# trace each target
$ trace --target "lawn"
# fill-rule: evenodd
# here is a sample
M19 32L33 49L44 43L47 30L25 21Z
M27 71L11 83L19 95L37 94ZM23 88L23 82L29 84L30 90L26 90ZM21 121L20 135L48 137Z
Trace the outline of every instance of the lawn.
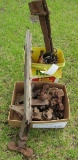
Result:
M0 3L0 61L0 160L58 160L78 160L78 79L78 22L78 0L47 0L48 7L51 12L50 17L52 33L54 47L61 48L64 54L66 62L63 72L62 78L58 82L65 84L67 89L70 105L70 119L67 125L64 129L31 129L30 131L29 138L27 142L27 145L34 149L34 154L32 158L27 158L20 154L20 153L9 151L7 147L8 142L16 139L16 135L19 133L19 129L13 129L8 125L7 120L9 110L9 106L11 102L11 100L14 84L17 80L18 81L24 80L24 53L23 46L24 48L25 35L28 28L29 28L32 34L32 46L44 46L43 36L41 30L39 22L37 23L32 23L30 19L30 14L28 4L29 0L12 0L14 1L8 0L1 0Z

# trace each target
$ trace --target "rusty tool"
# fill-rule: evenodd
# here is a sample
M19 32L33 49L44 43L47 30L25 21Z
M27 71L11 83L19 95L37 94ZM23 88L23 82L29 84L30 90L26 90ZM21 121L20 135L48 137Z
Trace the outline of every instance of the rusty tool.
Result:
M49 35L48 29L45 16L47 14L49 14L49 12L46 13L46 12L43 7L43 1L41 0L37 0L39 1L33 1L29 3L29 7L30 9L31 15L38 15L39 17L39 19L42 31L44 36L44 40L46 48L47 51L51 51L51 49Z
M48 62L53 63L57 63L57 56L54 51L52 39L51 34L50 20L49 15L50 13L47 6L46 0L36 0L38 1L33 1L29 3L29 7L30 9L31 15L35 15L39 16L39 19L42 31L44 38L45 45L46 49L46 53L44 53L43 62L41 63L50 63ZM47 59L48 60L45 60L45 56ZM50 52L50 56L49 54Z
M23 112L18 109L16 109L16 111L21 113L23 116L22 124L20 130L19 134L19 138L17 142L18 143L13 142L9 142L8 147L10 150L14 150L20 152L24 155L28 157L32 156L33 154L33 150L30 148L26 146L25 148L25 144L28 137L28 134L30 129L30 125L32 113L31 104L31 37L32 37L29 31L28 29L26 36L25 54L25 58L24 73L25 74L24 77L24 115ZM15 105L11 106L11 110L13 107L13 110L15 110L15 106L13 106ZM25 137L24 135L25 133Z
M50 13L47 6L46 0L42 0L43 7L45 12L46 12L45 18L48 31L48 35L50 43L50 49L52 53L54 53L53 42L52 43L51 31L50 20L49 15Z

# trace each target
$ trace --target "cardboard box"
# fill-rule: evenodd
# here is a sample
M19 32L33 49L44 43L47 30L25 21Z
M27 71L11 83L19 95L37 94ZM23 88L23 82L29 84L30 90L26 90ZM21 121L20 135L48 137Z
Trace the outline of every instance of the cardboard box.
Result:
M64 112L64 119L57 120L43 121L32 121L31 123L31 127L34 128L64 128L66 125L70 117L70 109L68 99L67 93L65 85L56 83L48 82L46 83L49 83L50 87L56 87L60 89L63 89L65 96L64 94L64 99L63 103L65 107ZM15 111L11 110L10 110L8 118L9 125L12 127L20 127L22 123L22 122L18 116L18 115ZM13 92L11 104L13 105L15 102L15 98L17 94L19 94L23 95L24 93L24 82L16 82L14 86L14 90ZM42 87L41 86L45 83L47 82L45 82L31 82L34 83L36 88Z

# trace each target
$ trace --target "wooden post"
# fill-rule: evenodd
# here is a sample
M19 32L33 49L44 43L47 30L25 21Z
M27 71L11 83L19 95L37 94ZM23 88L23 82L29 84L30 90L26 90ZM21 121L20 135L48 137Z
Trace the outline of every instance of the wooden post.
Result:
M24 114L21 127L19 135L19 136L22 141L23 137L24 131L27 126L27 129L29 125L30 126L32 112L31 107L31 41L32 37L29 31L29 29L26 34L25 50L25 57L24 72Z
M25 51L25 59L24 74L24 111L26 118L27 123L28 121L28 125L31 121L31 41L32 37L28 29L26 36L26 40Z

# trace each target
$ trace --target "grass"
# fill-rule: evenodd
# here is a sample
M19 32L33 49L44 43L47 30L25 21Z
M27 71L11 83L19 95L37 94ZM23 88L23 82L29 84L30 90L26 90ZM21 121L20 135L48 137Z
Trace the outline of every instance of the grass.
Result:
M70 103L70 120L67 125L64 129L31 129L29 137L27 144L34 149L34 154L32 158L27 158L20 154L16 152L12 152L8 150L7 145L10 140L15 140L17 132L18 134L20 129L11 129L6 122L8 115L9 107L11 100L14 83L18 81L24 80L24 75L23 71L24 65L24 53L23 49L26 31L29 28L32 34L33 39L32 40L32 46L44 46L43 38L40 27L39 23L32 24L30 20L30 14L28 4L29 0L16 0L18 1L1 0L0 5L0 22L1 26L0 27L0 160L39 160L78 160L78 83L77 79L78 71L78 19L77 15L78 7L78 0L65 0L67 1L61 0L57 1L49 0L47 1L49 9L51 12L50 18L51 24L53 41L54 47L62 49L66 60L66 64L63 70L63 77L58 82L66 84L69 99Z

